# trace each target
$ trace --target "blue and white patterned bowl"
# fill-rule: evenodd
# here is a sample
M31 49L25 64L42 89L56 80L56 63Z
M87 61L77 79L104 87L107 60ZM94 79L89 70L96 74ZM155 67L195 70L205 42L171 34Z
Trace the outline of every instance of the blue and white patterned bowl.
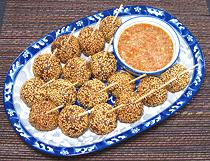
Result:
M114 36L113 47L115 56L120 64L124 68L129 72L135 75L138 75L146 73L147 74L159 74L171 67L175 62L177 59L179 55L180 49L180 43L177 35L174 28L166 22L162 20L157 17L153 17L145 15L140 15L142 16L135 17L130 19L126 21L119 27ZM173 51L173 55L172 59L167 65L160 69L156 71L144 71L136 69L129 65L121 58L119 53L118 50L118 45L119 39L123 31L129 27L130 27L136 24L141 24L141 23L145 24L149 24L155 26L156 26L162 29L168 34L172 41L174 49Z

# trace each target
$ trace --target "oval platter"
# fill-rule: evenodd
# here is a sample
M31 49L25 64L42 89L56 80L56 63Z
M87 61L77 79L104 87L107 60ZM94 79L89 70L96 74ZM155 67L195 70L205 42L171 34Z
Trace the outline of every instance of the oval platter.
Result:
M188 68L196 64L199 64L190 75L191 79L189 85L184 90L174 94L168 93L167 101L162 105L151 108L144 106L144 114L140 120L132 124L126 124L118 122L117 128L109 134L100 136L88 131L78 138L70 138L61 133L60 128L49 132L42 132L38 131L31 126L28 121L28 116L30 109L24 104L20 98L20 89L25 81L33 77L32 70L32 64L35 57L40 54L50 50L51 44L56 38L64 34L69 34L75 26L76 30L75 35L78 35L80 29L90 25L95 25L98 20L110 15L115 15L118 9L112 9L97 13L91 16L86 17L67 25L48 34L31 45L23 51L13 63L7 74L4 87L3 93L5 110L9 120L17 133L25 142L34 148L42 152L58 156L68 156L79 155L97 151L113 145L131 137L148 129L169 117L186 105L192 97L196 94L200 87L204 78L205 70L205 64L202 52L196 39L188 29L176 18L167 12L163 10L149 6L124 6L119 15L123 22L131 18L141 15L145 15L158 18L166 22L174 28L178 35L181 46L180 47L180 55L177 62L182 64ZM111 94L108 103L114 105L115 99ZM118 70L123 70L119 65L118 66ZM137 87L139 82L135 83Z

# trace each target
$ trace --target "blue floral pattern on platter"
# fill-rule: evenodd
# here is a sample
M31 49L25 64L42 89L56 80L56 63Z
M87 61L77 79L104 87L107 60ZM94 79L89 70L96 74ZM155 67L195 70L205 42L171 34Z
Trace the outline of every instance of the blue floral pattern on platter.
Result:
M147 15L159 18L172 25L179 34L187 43L191 51L194 58L194 64L199 64L198 68L195 69L193 74L192 79L190 84L178 100L177 100L170 106L161 112L157 115L146 121L134 127L129 130L117 135L99 142L85 146L75 147L63 147L53 146L45 143L37 139L27 131L21 122L14 107L13 96L13 90L15 81L17 76L19 72L31 58L32 58L40 51L51 44L55 39L61 35L70 33L74 27L78 30L95 23L100 19L110 15L115 15L118 9L112 9L98 13L94 15L86 17L78 21L69 24L63 27L48 34L34 43L21 53L17 59L13 63L6 77L4 89L3 93L5 109L9 120L16 131L26 143L39 150L46 153L59 156L67 156L78 155L92 152L100 150L110 146L144 131L150 128L160 122L164 120L186 105L192 97L196 94L200 87L204 78L205 70L205 64L203 55L198 43L196 39L188 29L177 19L165 11L153 7L147 6L125 6L120 12L119 16L138 15Z

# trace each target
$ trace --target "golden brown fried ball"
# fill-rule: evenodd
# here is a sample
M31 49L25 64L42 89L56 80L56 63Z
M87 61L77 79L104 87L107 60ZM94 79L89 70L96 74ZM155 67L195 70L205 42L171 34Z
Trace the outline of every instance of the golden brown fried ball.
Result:
M78 39L74 36L73 35L69 36L71 35L65 35L58 37L52 44L51 49L52 47L52 51L53 53L55 49L57 49L57 53L56 51L55 55L58 59L59 58L62 63L66 63L69 59L76 57L80 57L80 48ZM70 38L68 37L70 36Z
M117 117L115 111L112 111L113 107L109 104L105 103L102 103L95 106L94 106L89 118L90 123L89 127L92 132L97 134L99 135L103 135L107 134L111 132L116 128L117 124Z
M47 94L49 99L54 102L56 106L57 106L68 104L74 104L76 100L76 89L69 80L58 79L51 83L47 89Z
M131 93L126 93L122 94L119 98L116 99L116 106L122 105L125 104L125 105L116 110L118 119L120 122L127 123L132 123L139 120L143 114L143 103L140 101L136 102L140 97L137 93L133 92Z
M78 92L78 99L82 105L86 107L91 108L97 104L102 103L103 103L107 102L108 98L108 93L106 91L100 92L99 91L105 88L105 87L104 83L97 79L87 81L85 84L84 83L81 87Z
M190 77L189 72L186 73L180 76L175 80L168 85L166 86L167 90L173 93L178 92L182 90L187 87L188 84L190 80ZM161 80L166 83L167 82L175 77L187 69L183 65L179 64L176 64L170 68L160 75Z
M79 34L78 38L80 45L80 47L83 53L87 56L91 56L103 50L105 46L105 40L102 32L97 29L96 29L94 33L92 32L94 31L93 27L87 27L83 29L82 29Z
M89 66L87 62L84 60L80 58L74 58L70 60L65 64L65 65L63 69L64 79L66 79L70 81L72 83L77 83L77 86L80 86L90 79L91 75L91 71Z
M134 79L134 77L130 74L129 73L124 71L119 71L121 72L117 72L111 76L108 80L109 85L114 83L116 82L117 84L111 88L110 89L110 90L115 97L119 97L122 93L131 91L130 92L134 91L135 87L135 82L129 84L130 81Z
M46 99L47 98L46 95L46 91L43 87L42 89L41 86L46 83L41 79L38 77L34 77L36 78L32 78L26 81L21 88L20 95L21 98L28 107L31 107L34 103L42 101Z
M92 60L90 66L91 64L91 70L94 77L100 80L104 81L108 79L112 74L114 74L117 68L117 62L113 54L109 52L102 51L92 56Z
M85 112L87 111L82 108L82 107L75 105L67 105L61 112L59 116L59 122L58 120L59 127L64 134L68 136L73 138L81 136L88 128L89 122L88 118L88 114L82 115L84 116L79 117L79 115L84 113Z
M53 55L51 58L51 54L42 54L35 58L32 69L35 76L38 77L42 78L43 80L47 82L53 79L58 79L62 73L62 69L60 61L57 57Z
M142 101L144 105L151 107L154 107L162 104L166 101L167 97L167 91L165 87L160 89L158 89L160 86L164 84L162 80L160 78L153 76L149 76L147 77L142 79L139 85L138 89L140 96L143 96L152 90L158 90L148 96Z
M101 22L99 28L100 32L101 30L105 38L106 42L110 42L110 41L114 35L115 33L122 23L121 19L120 18L116 18L116 20L112 23L113 20L115 16L108 16L104 18Z
M43 131L47 131L54 130L58 125L58 117L59 113L58 110L50 112L51 113L46 114L46 112L50 111L50 110L55 108L56 107L54 103L51 101L41 101L43 102L38 102L34 104L33 105L30 112L29 117L29 121L33 127L34 127L38 130Z

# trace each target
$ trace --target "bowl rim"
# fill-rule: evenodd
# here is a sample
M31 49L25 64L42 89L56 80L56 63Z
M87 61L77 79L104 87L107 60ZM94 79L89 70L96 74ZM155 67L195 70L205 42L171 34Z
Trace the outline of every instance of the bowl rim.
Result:
M158 74L166 70L172 66L175 63L179 56L180 52L180 41L178 35L173 27L169 23L164 21L161 19L160 18L146 15L138 15L138 16L131 18L122 23L120 27L117 30L114 35L113 44L113 52L116 58L122 67L129 70L132 74L136 75L147 74ZM163 23L169 27L173 33L169 32L168 29L164 29L166 28L161 26L163 25L157 26L158 27L165 31L170 37L172 41L174 46L174 48L178 47L176 53L174 49L173 56L174 57L175 54L175 58L173 58L172 59L167 65L160 69L155 71L145 71L136 69L129 65L121 58L119 53L118 52L116 44L118 44L118 40L116 36L121 28L123 27L125 28L121 31L123 31L127 28L131 26L132 26L132 24L138 24L138 22L136 23L131 23L131 25L128 24L128 25L124 27L124 25L130 21L131 21L134 19L138 19L141 18L150 18L154 20L156 20L162 23ZM146 21L142 23L147 23ZM150 24L149 20L148 23L149 24ZM120 38L120 34L119 32L119 36ZM176 44L174 44L175 41ZM139 23L141 23L140 21ZM153 25L152 23L151 25ZM155 21L154 22L155 24ZM173 41L174 39L174 42Z

